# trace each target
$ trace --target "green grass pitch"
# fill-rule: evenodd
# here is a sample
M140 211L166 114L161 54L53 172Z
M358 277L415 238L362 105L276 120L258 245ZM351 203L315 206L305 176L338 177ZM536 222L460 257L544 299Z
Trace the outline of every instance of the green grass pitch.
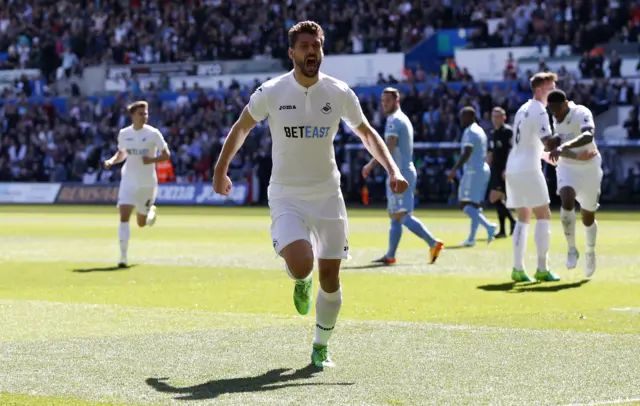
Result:
M457 211L420 211L416 214L448 246L435 265L427 265L428 252L422 242L405 229L396 266L374 268L368 263L386 250L388 222L384 210L349 210L351 260L343 264L344 305L329 348L338 367L321 372L308 367L315 316L298 317L292 302L293 285L271 248L268 211L262 208L159 208L157 225L149 230L132 227L129 260L134 266L123 271L111 268L118 259L117 215L114 207L26 207L0 206L0 405L173 405L300 405L631 404L640 402L640 214L599 212L598 269L591 281L583 280L582 259L577 270L564 270L566 246L556 213L553 222L550 263L563 280L559 283L509 284L512 259L510 238L466 249L455 249L468 232L468 221ZM527 266L535 268L533 236L530 232ZM584 249L584 232L578 224L578 245Z

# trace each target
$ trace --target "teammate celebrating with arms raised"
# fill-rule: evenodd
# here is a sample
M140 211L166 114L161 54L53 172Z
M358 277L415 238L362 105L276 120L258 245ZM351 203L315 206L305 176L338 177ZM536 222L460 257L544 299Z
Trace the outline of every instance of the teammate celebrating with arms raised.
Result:
M341 118L361 138L366 148L383 166L389 174L389 183L393 193L402 194L408 185L381 138L366 120L356 95L345 83L319 72L323 56L324 32L316 22L306 21L297 24L289 30L289 56L294 64L294 70L264 83L252 95L249 102L232 128L224 144L214 171L213 187L217 193L228 194L232 185L227 173L230 162L257 123L267 118L272 136L273 169L268 190L269 203L272 222L271 231L274 249L285 260L287 273L295 280L294 303L299 314L307 315L312 305L312 275L314 256L318 258L320 286L316 304L316 328L311 359L313 364L320 368L333 365L328 355L327 344L336 323L342 302L342 293L339 276L341 260L349 257L347 212L340 188L340 176L336 164L333 143Z
M387 202L391 223L389 233L389 247L387 253L381 258L372 262L390 265L396 262L395 256L398 245L401 238L404 225L430 246L430 263L434 263L438 257L444 245L441 241L437 240L433 236L420 220L413 215L415 191L417 175L413 160L413 145L414 129L409 119L400 108L400 96L398 90L394 88L385 88L381 96L381 104L384 112L387 116L384 135L390 152L395 162L400 169L402 174L409 184L409 188L402 195L394 194L387 181ZM364 178L368 177L377 163L374 157L363 169L362 173Z
M580 203L582 220L585 227L587 248L584 272L586 277L592 276L596 269L596 256L595 249L598 225L594 215L598 208L602 177L601 158L594 143L595 126L592 113L587 107L570 102L562 90L556 89L549 94L548 99L549 108L553 115L555 131L562 145L549 145L551 160L557 160L557 190L562 202L561 213L561 220L568 247L566 267L570 269L576 268L579 254L576 247L575 236L576 214L574 209L576 200Z
M119 236L121 256L118 265L122 267L127 267L127 254L130 231L129 220L134 207L137 213L137 223L139 227L154 226L156 219L156 208L154 204L157 192L158 182L155 163L169 160L171 155L166 142L159 130L147 124L148 118L148 104L144 101L139 101L128 106L132 125L120 130L118 137L118 150L114 156L104 162L105 168L109 169L114 165L126 160L121 173L121 179L118 196L118 204L120 215Z

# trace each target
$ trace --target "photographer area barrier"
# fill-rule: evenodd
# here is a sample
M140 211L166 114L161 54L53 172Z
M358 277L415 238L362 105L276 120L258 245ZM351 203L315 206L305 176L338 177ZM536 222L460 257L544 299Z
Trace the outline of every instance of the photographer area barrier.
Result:
M0 204L117 204L119 184L99 184L87 185L75 183L0 183ZM201 206L244 205L249 197L249 184L245 182L235 183L228 197L214 193L210 184L201 183L195 184L159 184L156 203L160 205L188 205Z

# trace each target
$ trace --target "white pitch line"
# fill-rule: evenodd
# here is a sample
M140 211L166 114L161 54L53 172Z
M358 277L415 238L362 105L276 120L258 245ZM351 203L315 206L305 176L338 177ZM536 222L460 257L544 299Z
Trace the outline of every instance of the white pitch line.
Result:
M607 405L622 404L634 402L640 402L640 397L636 397L634 398L620 399L614 400L598 401L590 403L586 403L574 404L562 405L565 406L588 406Z

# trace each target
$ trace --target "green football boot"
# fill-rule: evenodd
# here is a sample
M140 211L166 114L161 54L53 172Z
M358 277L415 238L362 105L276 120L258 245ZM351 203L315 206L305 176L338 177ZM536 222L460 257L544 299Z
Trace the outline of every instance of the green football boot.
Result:
M546 271L537 270L534 276L537 281L542 282L553 282L560 281L560 277L548 270Z
M534 278L533 280L524 270L518 270L514 268L513 268L511 276L511 279L515 282L534 282Z
M328 354L328 350L327 346L317 345L319 344L314 344L312 353L311 358L313 364L318 368L333 367L335 365L330 358Z
M294 304L299 314L303 315L307 315L310 311L312 306L312 296L313 292L312 287L312 277L307 280L298 280L295 282L294 295L293 293Z

